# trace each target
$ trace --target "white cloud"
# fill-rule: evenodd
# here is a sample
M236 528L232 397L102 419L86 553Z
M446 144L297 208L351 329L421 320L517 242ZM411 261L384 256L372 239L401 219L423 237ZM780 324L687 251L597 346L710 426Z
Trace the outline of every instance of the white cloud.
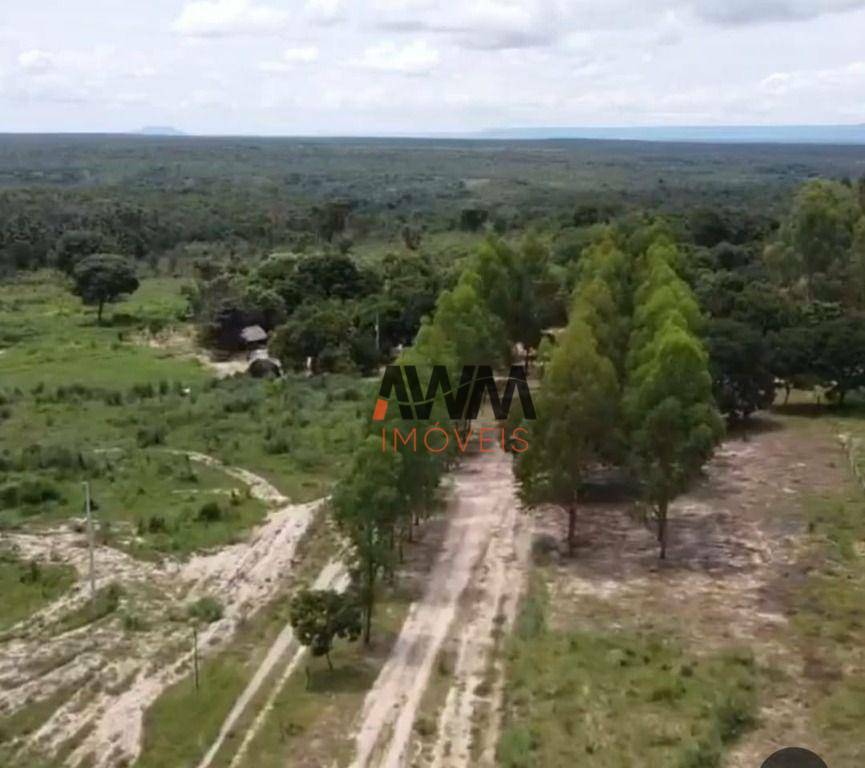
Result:
M313 21L317 23L326 25L335 23L341 20L343 12L343 7L342 0L307 0L304 10L306 15Z
M37 74L51 71L55 66L55 61L53 56L49 53L45 51L37 49L32 49L27 51L22 52L17 58L18 67L24 72Z
M711 22L728 25L741 25L755 23L804 20L828 14L843 12L858 8L865 7L865 0L693 0L693 6L698 15Z
M818 90L824 93L829 90L840 89L845 89L858 86L860 93L865 93L865 60L852 62L842 66L833 68L779 72L774 73L763 79L760 83L760 88L767 93L774 96L785 95L793 92L810 89Z
M673 45L681 41L684 35L685 29L684 25L675 11L669 10L664 15L653 37L653 42L658 45Z
M582 125L654 123L840 122L865 120L865 85L861 33L865 26L865 0L430 0L173 0L141 4L132 20L100 12L106 0L59 4L48 18L39 14L37 3L4 3L0 36L0 112L10 130L116 128L110 117L142 124L182 124L191 130L222 132L363 132L463 130L506 125ZM75 49L53 48L62 40L75 40ZM104 47L104 40L122 40L113 48ZM86 101L92 110L75 106Z
M387 42L367 48L357 63L362 67L374 70L412 75L427 74L437 66L440 60L440 53L425 41L418 40L401 47L393 42Z
M378 14L378 26L387 29L412 32L423 31L450 35L462 47L485 50L523 48L551 44L564 30L558 23L561 16L561 3L556 0L466 0L451 4L450 8L440 5L409 0L379 0L373 5Z
M223 37L235 35L264 34L277 34L282 30L288 21L289 16L287 12L271 6L255 3L251 0L196 0L185 5L180 14L172 25L172 29L179 34L195 37Z
M279 59L260 62L259 68L263 71L280 73L290 71L298 65L311 64L318 60L319 56L319 49L315 46L302 46L300 47L288 48L283 51Z

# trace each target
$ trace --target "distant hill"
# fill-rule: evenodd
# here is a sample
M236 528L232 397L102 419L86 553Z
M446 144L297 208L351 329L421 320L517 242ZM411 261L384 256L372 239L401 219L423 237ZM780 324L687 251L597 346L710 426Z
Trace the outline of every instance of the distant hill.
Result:
M865 123L856 125L776 125L758 126L657 126L635 127L522 127L488 129L475 135L480 138L505 139L609 139L647 141L731 143L792 143L827 144L865 144Z
M146 126L137 131L137 134L141 135L160 136L181 136L185 135L182 131L170 126Z

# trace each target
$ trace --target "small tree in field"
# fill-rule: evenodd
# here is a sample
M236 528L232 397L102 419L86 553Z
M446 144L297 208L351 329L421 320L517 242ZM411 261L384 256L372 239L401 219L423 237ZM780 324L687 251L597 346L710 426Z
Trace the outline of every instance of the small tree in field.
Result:
M708 357L700 341L679 323L672 320L659 330L641 356L645 361L632 373L624 400L625 413L631 429L630 440L634 462L658 523L657 529L661 560L666 558L669 502L678 494L682 492L710 457L723 432L723 423L717 411L712 394L712 380L708 368Z
M84 305L98 306L97 320L101 325L104 304L115 302L122 296L133 293L139 286L134 266L129 260L119 255L107 254L96 254L83 259L75 265L73 272L74 287L73 292L82 298Z
M537 406L537 420L533 423L528 450L518 456L515 470L521 485L521 495L527 503L554 503L564 508L568 516L567 546L570 556L574 551L577 507L585 476L591 465L601 460L615 443L619 391L614 364L599 352L593 332L587 322L575 317L561 335L546 368Z
M290 604L290 619L292 627L300 643L309 648L314 657L326 656L329 668L333 669L330 654L335 638L342 638L354 643L361 634L361 609L350 596L331 590L316 590L306 589L296 594Z
M395 527L406 513L408 501L403 490L402 454L389 454L382 452L378 437L370 436L355 455L350 473L337 487L332 498L332 507L336 521L352 543L355 560L355 574L364 616L363 635L366 645L370 642L372 616L375 604L376 587L380 574L393 568Z

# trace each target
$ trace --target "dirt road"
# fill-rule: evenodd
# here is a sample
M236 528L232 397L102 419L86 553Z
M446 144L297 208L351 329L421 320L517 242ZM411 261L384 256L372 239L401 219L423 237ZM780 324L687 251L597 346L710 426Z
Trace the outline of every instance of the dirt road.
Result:
M277 595L284 577L294 565L298 544L310 526L319 502L293 506L268 480L243 469L227 467L209 456L189 453L191 459L218 467L248 486L252 494L272 509L267 518L245 541L182 563L169 561L160 566L133 559L107 546L96 550L97 569L103 580L121 581L127 594L135 594L137 612L154 612L155 631L124 633L117 618L53 637L46 629L51 620L87 600L83 582L85 550L81 536L62 531L45 537L14 536L14 542L31 557L42 548L56 560L74 564L82 577L71 597L65 597L11 630L17 639L6 643L0 664L0 711L9 714L30 702L46 699L60 691L69 690L66 700L20 748L52 755L73 739L78 742L66 761L71 767L83 764L104 768L133 763L141 749L144 712L164 690L189 672L188 628L164 624L165 602L179 606L204 595L217 595L224 607L224 617L208 626L199 636L203 656L218 651L231 637L242 618Z
M238 764L270 708L283 683L295 669L305 654L305 649L297 644L291 625L287 624L277 637L258 669L226 718L215 741L198 765L198 768L208 768L229 735L253 699L269 679L274 671L291 651L291 657L280 679L273 687L270 699L249 728L240 747L233 760L232 765ZM349 582L349 574L341 562L331 561L322 571L312 586L313 589L345 591Z
M430 747L416 742L414 727L433 666L445 644L458 648L450 692L438 718L436 739L432 746L432 764L449 766L476 765L470 758L472 723L481 710L495 704L478 693L480 683L488 670L497 626L506 631L514 616L516 603L527 564L527 537L516 499L509 455L499 452L468 459L453 476L453 490L443 548L433 567L424 596L412 606L390 656L366 698L357 731L355 766L391 768L408 765L416 758L426 763Z

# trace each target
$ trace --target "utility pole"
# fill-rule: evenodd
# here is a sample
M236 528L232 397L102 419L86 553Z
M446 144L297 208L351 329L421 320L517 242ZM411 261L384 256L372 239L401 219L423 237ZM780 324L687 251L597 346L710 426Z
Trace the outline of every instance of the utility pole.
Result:
M377 310L375 321L375 335L376 351L380 353L380 316Z
M89 554L89 576L91 592L91 608L95 609L96 588L95 571L94 546L94 530L92 518L91 505L90 485L87 480L83 483L85 490L85 498L86 520Z
M195 690L199 691L199 673L198 650L197 627L193 622L193 653L194 677Z

